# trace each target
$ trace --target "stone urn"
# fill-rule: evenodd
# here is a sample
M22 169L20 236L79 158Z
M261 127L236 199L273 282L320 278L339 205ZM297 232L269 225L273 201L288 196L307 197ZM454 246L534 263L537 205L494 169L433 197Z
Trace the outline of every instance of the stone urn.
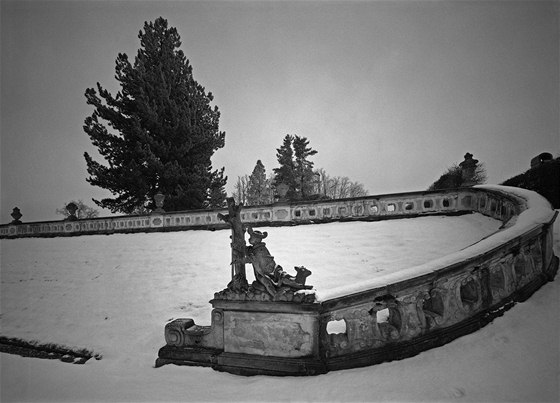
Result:
M459 164L462 174L463 186L473 186L475 183L474 178L478 160L473 159L473 154L467 152L464 157L464 161Z
M11 215L11 216L13 219L14 220L10 223L16 225L21 224L23 223L19 220L22 216L22 215L19 208L17 207L15 207L12 212Z
M158 193L154 195L154 199L156 207L156 209L152 212L155 213L164 213L165 211L163 208L164 203L165 199L165 195L160 192L158 192Z
M288 185L284 183L280 183L276 188L277 192L278 192L279 200L280 202L285 201L286 201L286 195L289 189L289 187Z
M76 215L77 209L78 211L78 207L75 203L71 202L66 206L66 209L69 215L67 215L69 216L65 219L69 221L74 221L78 220L78 217Z

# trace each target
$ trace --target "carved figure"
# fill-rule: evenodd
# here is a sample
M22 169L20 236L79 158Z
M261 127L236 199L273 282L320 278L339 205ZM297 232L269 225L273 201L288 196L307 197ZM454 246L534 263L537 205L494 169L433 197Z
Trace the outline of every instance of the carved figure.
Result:
M220 219L230 224L232 231L231 239L232 257L232 279L226 289L215 293L215 299L266 301L278 301L307 303L315 301L315 293L298 293L298 291L312 289L313 287L305 284L307 278L312 272L303 266L295 267L297 273L294 277L285 272L281 266L277 265L262 239L267 237L267 232L254 231L251 227L247 228L250 235L248 247L245 243L245 229L241 221L241 212L242 204L236 205L234 198L227 198L228 214L217 214ZM252 263L256 280L249 286L247 281L245 267L246 263Z
M298 274L294 277L285 272L281 266L276 264L275 260L262 240L268 236L267 232L256 231L248 226L248 232L250 235L249 241L250 245L246 249L245 262L252 263L257 284L253 283L253 287L259 289L259 285L263 287L272 297L276 297L278 294L282 294L291 289L301 290L302 289L312 289L311 285L305 285L306 279L311 273L311 271L302 266L294 268Z

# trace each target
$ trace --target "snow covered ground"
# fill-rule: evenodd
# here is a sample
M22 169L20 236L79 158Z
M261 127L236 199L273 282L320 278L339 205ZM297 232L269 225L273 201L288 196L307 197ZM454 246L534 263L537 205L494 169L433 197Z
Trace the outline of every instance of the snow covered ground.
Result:
M315 377L241 377L204 368L168 366L153 368L158 349L164 344L163 327L167 321L180 317L191 317L199 324L209 324L212 294L224 288L230 278L229 230L40 239L1 240L1 335L88 349L103 355L103 359L80 365L0 354L1 401L343 401L559 401L560 334L557 322L560 292L559 281L548 283L526 302L518 305L480 331L411 358L364 368L333 372ZM375 222L338 223L293 227L268 228L267 245L278 263L291 272L294 265L304 265L314 272L308 280L320 294L404 268L423 264L464 248L496 230L500 223L478 214L458 217L433 217ZM560 225L555 223L555 254L560 255Z

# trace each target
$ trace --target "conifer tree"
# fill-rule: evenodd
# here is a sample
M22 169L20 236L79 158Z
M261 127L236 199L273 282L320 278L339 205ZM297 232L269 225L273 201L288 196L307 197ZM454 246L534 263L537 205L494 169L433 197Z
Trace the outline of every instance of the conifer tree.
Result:
M224 187L225 183L223 174L225 169L223 167L217 174L212 176L212 180L209 193L208 203L208 207L213 208L221 208L226 207L226 202L227 194Z
M308 148L309 140L304 137L300 137L296 135L293 140L294 158L294 170L299 192L299 196L302 200L311 195L313 188L313 179L314 175L313 170L313 162L309 161L309 157L314 155L318 152L309 147Z
M309 161L309 157L314 155L318 152L308 146L309 140L305 137L286 135L281 146L277 151L277 159L280 166L273 169L275 176L274 185L277 186L284 182L288 187L288 191L286 197L291 200L298 199L304 199L310 195L313 186L312 182L313 174L313 162Z
M247 189L247 201L248 205L263 205L272 202L270 186L269 182L266 177L266 170L260 159L258 160L252 173L249 177Z
M212 108L213 95L195 81L190 63L180 49L181 41L176 29L168 26L167 21L161 17L152 22L146 22L139 36L141 46L132 65L125 54L119 54L116 61L115 77L121 88L114 97L97 82L97 91L93 88L88 88L85 93L88 104L93 106L95 110L85 121L84 129L108 165L102 165L85 152L89 183L109 190L116 197L94 200L96 204L111 211L129 213L141 207L153 207L153 196L160 191L166 196L164 210L172 211L222 205L225 198L224 187L227 179L224 175L224 170L212 170L211 158L213 153L224 146L225 133L218 130L220 113L216 106Z
M282 183L288 186L288 190L285 196L289 199L294 199L297 194L297 184L295 174L295 169L292 144L294 137L288 134L284 137L282 146L277 149L277 160L279 164L279 167L273 169L275 176L274 184L276 188Z

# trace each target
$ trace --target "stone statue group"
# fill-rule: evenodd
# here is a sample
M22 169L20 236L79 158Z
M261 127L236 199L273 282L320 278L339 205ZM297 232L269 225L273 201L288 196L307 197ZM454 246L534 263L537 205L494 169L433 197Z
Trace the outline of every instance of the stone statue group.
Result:
M277 264L263 241L269 233L255 230L251 227L246 227L249 234L249 245L245 245L245 229L241 221L240 212L243 205L236 205L233 198L228 198L228 215L218 215L224 221L230 224L232 229L231 243L232 253L232 279L225 290L215 295L220 298L233 299L281 300L288 301L296 300L300 302L307 301L306 294L294 295L301 290L309 290L313 287L305 284L307 278L312 272L302 266L295 266L297 275L293 276L284 271L282 267ZM245 266L248 262L253 265L255 280L250 286L246 280Z

